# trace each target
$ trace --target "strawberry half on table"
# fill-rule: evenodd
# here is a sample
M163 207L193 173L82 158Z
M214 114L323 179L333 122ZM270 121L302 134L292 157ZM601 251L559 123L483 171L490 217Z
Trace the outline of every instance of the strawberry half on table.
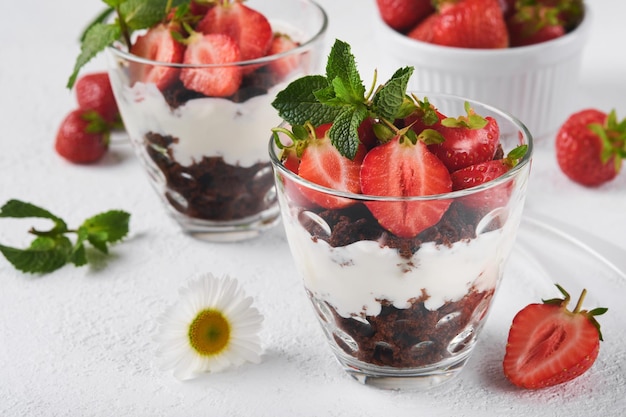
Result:
M537 389L557 385L571 380L585 373L593 364L597 358L602 337L600 326L594 317L606 313L607 308L596 308L590 311L582 310L582 304L587 290L583 291L574 309L570 311L567 307L571 297L561 286L556 285L564 297L546 300L542 303L531 304L522 309L514 318L510 330L503 365L504 373L507 379L517 386L529 389Z

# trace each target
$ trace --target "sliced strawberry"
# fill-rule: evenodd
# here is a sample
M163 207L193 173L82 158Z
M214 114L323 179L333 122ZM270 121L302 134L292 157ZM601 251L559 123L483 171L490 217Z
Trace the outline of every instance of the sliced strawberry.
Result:
M173 38L170 32L176 30L176 26L160 24L151 28L143 35L139 36L130 49L131 54L150 60L168 64L175 63L177 64L182 62L185 47ZM129 67L131 82L136 82L153 83L161 90L166 89L170 84L176 80L180 71L178 67L165 65L151 65L139 62L131 62Z
M516 148L509 153L506 158L483 162L463 168L452 173L451 177L454 191L471 188L491 181L503 175L516 165L525 154L527 150L527 146L523 145ZM508 182L492 188L486 189L477 193L463 197L462 201L466 206L487 212L499 207L506 206L510 198L513 188L513 182Z
M277 80L282 80L298 69L301 63L302 56L297 54L293 54L270 62L269 67L272 72L276 75ZM283 53L295 48L300 45L287 35L281 34L276 34L273 38L270 49L267 54L269 56Z
M98 114L92 110L76 109L69 113L62 122L58 130L55 140L55 149L57 153L72 163L87 164L95 162L102 158L107 153L109 142L109 128L107 122Z
M431 153L420 140L415 145L405 138L402 142L398 136L384 144L376 147L368 152L363 162L360 175L362 192L368 195L402 197L435 195L450 192L452 188L452 183L447 169L439 159ZM404 238L412 238L424 230L436 224L444 214L451 202L447 200L433 200L431 201L405 202L366 202L367 207L383 227L395 235Z
M186 64L226 64L221 66L192 68L182 68L180 78L186 88L199 92L208 96L219 97L226 97L235 93L239 88L242 78L241 69L235 65L227 65L240 61L240 52L238 46L230 37L220 34L213 34L205 35L196 32L189 37L183 61Z
M499 143L499 127L496 120L491 117L484 118L478 115L466 104L467 115L455 119L451 118L446 118L432 128L440 133L445 138L443 142L429 145L429 149L447 166L450 173L468 166L488 161L493 159Z
M582 304L586 292L584 289L574 311L566 310L571 296L557 284L565 298L544 301L544 304L531 304L520 310L514 318L509 333L503 365L505 376L514 384L523 388L536 389L555 385L569 381L585 373L593 364L599 353L599 343L602 338L600 326L594 317L605 313L607 308L599 308L589 311L581 310Z
M119 119L119 111L112 89L108 73L104 72L95 72L97 73L86 74L78 79L74 87L77 100L79 107L84 110L92 110L96 112L109 122L114 122Z
M231 37L239 46L241 53L241 60L250 60L262 57L266 55L272 43L273 35L271 25L265 16L256 10L252 9L237 1L238 2L219 2L207 12L205 16L196 26L196 30L206 34L223 34Z
M331 125L327 124L321 126L316 129L317 138L309 141L302 154L298 172L299 176L311 182L334 190L348 192L357 194L361 192L359 174L365 153L365 148L361 146L353 161L341 155L337 149L332 144L326 133ZM350 200L302 187L301 191L311 202L328 209L344 208L354 202Z

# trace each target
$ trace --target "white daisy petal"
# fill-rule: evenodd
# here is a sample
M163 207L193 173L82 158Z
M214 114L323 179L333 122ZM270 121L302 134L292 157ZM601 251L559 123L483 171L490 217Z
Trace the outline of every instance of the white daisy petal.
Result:
M186 286L179 289L179 302L167 309L157 321L160 325L159 332L153 339L159 343L156 355L161 358L163 368L173 370L175 377L184 380L209 372L219 372L228 368L246 363L260 363L262 350L259 335L263 318L257 309L253 307L253 297L247 297L235 278L228 276L217 278L209 273L190 280Z

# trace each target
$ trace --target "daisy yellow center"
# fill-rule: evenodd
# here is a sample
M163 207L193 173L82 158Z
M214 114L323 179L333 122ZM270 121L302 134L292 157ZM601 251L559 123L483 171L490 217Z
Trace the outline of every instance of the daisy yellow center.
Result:
M230 325L228 321L220 311L207 309L200 312L195 318L189 327L188 335L190 344L199 354L207 356L215 355L220 352L227 346L230 339Z

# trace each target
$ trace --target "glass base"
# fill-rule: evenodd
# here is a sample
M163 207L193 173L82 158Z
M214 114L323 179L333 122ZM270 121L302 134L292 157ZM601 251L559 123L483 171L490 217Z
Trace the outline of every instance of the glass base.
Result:
M230 221L213 221L194 218L185 216L171 208L169 210L170 214L176 221L185 233L197 239L209 242L228 243L252 239L257 237L267 230L277 225L280 221L279 211L276 207L265 211L261 214L241 219Z
M384 367L367 364L341 354L337 355L337 359L347 373L359 383L381 389L390 390L423 391L437 387L456 378L462 370L470 355L470 350L432 366L416 368L401 368Z

